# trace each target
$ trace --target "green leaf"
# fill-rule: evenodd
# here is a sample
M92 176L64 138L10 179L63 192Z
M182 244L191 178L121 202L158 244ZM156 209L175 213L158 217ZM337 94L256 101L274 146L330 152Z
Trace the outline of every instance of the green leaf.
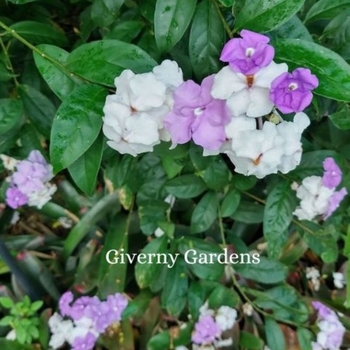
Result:
M21 100L17 99L0 99L0 135L5 133L9 131L16 126L16 124L20 122L23 114L23 106Z
M245 191L250 189L254 187L257 182L257 178L254 176L245 176L241 174L236 174L232 176L232 183L234 187L241 191Z
M178 248L179 252L184 255L185 260L189 269L198 277L202 279L216 281L221 277L224 271L224 264L221 264L216 257L220 254L223 254L224 252L218 245L196 238L184 238L180 240Z
M277 38L294 39L299 39L307 41L313 41L311 34L301 20L296 15L291 18L285 23L277 28L269 34L274 38L277 37Z
M209 75L217 72L220 68L220 63L219 58L222 47L225 41L225 30L215 5L213 1L209 0L205 0L198 5L194 17L189 40L189 54L193 70L198 79L201 79Z
M55 173L69 166L87 151L96 139L100 131L102 123L103 107L105 101L106 93L105 89L92 85L82 85L74 90L67 99L66 98L57 111L52 127L50 149L50 156Z
M124 0L94 0L92 5L91 12L91 19L96 25L100 27L104 27L108 26L117 20L119 8L124 4Z
M281 350L286 350L286 348L285 339L282 331L280 327L277 323L276 321L269 317L265 317L265 332L268 346L272 349Z
M36 301L32 303L30 308L31 312L35 312L39 310L43 305L43 301Z
M276 60L287 63L291 69L298 67L305 67L310 69L312 73L316 75L319 80L319 87L313 93L332 99L343 101L350 101L350 67L346 61L340 56L331 50L312 42L294 39L279 39L274 44L276 52Z
M122 41L127 42L129 42L138 36L141 32L145 25L144 23L140 21L133 20L131 21L126 21L119 24L109 31L104 37L104 39L113 39Z
M246 278L262 283L267 284L272 284L280 282L284 280L287 276L288 272L288 268L283 264L277 261L273 260L269 260L268 258L261 256L260 258L260 262L256 264L239 264L235 265L235 271L239 274Z
M223 200L220 210L222 218L223 217L228 217L234 214L240 203L241 199L241 197L240 192L235 189L231 189L226 195Z
M85 193L91 197L94 193L96 185L97 177L100 167L102 157L103 145L103 138L101 134L94 142L87 151L68 167L69 172L77 186Z
M77 79L74 79L68 72L68 71L61 67L57 67L52 61L41 55L35 52L33 52L35 63L40 73L46 82L55 94L62 100L66 97L73 91L76 86ZM52 57L64 67L69 53L62 49L58 47L50 45L43 45L45 44L37 46L46 56Z
M164 234L164 236L160 238L156 238L146 245L140 254L138 254L138 260L141 256L141 254L145 254L144 264L139 260L135 267L135 276L138 286L142 289L148 287L157 276L160 272L162 265L157 263L157 254L167 254L167 238ZM155 254L153 256L150 254ZM151 261L148 260L151 259Z
M170 180L165 184L165 188L168 193L173 195L178 198L184 198L182 199L197 197L206 190L206 186L202 179L198 176L188 174L190 175L183 175L176 178Z
M245 332L246 331L241 331L240 334L239 345L243 348L251 350L259 350L263 348L263 343L261 339L251 333Z
M141 73L150 71L157 63L145 51L134 45L116 40L101 40L82 45L76 49L68 56L67 63L67 68L74 73L83 77L93 82L103 84L114 88L114 81L115 77L119 76L124 69L129 69L136 73Z
M192 18L196 6L197 0L157 0L154 16L154 22L155 36L158 48L162 52L168 51L181 39L187 28Z
M127 216L121 215L116 215L113 219L109 226L109 227L101 254L102 257L100 261L98 282L99 290L99 294L101 298L105 298L109 295L118 292L123 292L124 290L127 266L127 263L110 264L105 257L110 250L116 250L119 252L124 249L123 253L128 253L128 227Z
M334 125L338 128L342 130L350 130L350 112L348 108L347 108L338 112L332 113L334 114L329 115L329 117Z
M213 224L217 217L218 200L216 192L210 191L204 195L196 206L192 214L191 221L191 233L199 233L207 230Z
M296 206L295 192L291 188L290 182L284 181L276 185L269 194L267 198L264 213L263 229L265 238L268 243L268 250L270 258L278 258L286 241L287 237L283 233L288 229L293 217L293 212Z
M13 323L15 319L15 317L13 316L6 316L2 318L1 318L0 322L0 326L8 326L12 324L13 324Z
M68 41L64 33L58 26L54 26L47 23L43 23L34 21L22 21L14 24L10 27L12 31L13 30L19 35L28 41L33 44L51 44L63 47L67 45Z
M177 317L180 315L186 304L187 299L188 283L188 277L187 275L186 264L183 258L178 257L178 258L174 266L168 269L165 284L161 296L162 307L165 308L170 315Z
M39 1L37 0L7 0L10 2L14 4L19 5L30 3L35 1Z
M245 201L241 201L238 207L232 216L233 219L239 222L250 224L263 222L264 208L262 205L253 202Z
M44 136L48 138L50 137L51 128L55 113L56 113L56 109L52 102L44 95L40 92L34 88L28 85L21 85L19 88L19 92L22 100L25 112L34 125L37 130Z
M209 189L215 190L217 191L222 189L229 184L229 180L230 174L228 169L221 157L216 157L211 160L209 165L202 171L201 170L200 175L203 179L207 185ZM203 158L209 158L205 157L201 154L200 156Z
M236 0L219 0L219 1L222 5L226 7L230 7L234 5L235 1Z
M226 287L222 285L218 285L211 293L208 300L209 306L210 308L214 309L218 309L219 307L224 305L227 306L234 308L236 307L240 300L240 299L238 295L233 289Z
M9 309L13 307L14 305L14 303L12 299L8 297L0 297L0 302L1 306L3 306L5 308Z
M259 32L267 32L272 30L289 20L294 15L300 10L303 5L305 0L292 0L294 1L286 0L257 0L253 1L247 1L245 5L237 17L235 27L238 29L250 29Z
M311 345L313 337L313 335L308 329L299 327L298 329L297 327L297 336L300 347L301 350L312 350L312 346Z
M2 338L0 340L0 348L3 350L31 350L33 349L32 346L19 343L19 341L12 341ZM17 331L16 334L17 336Z
M313 5L307 13L305 18L305 22L308 22L323 19L330 19L336 16L336 15L349 8L350 2L349 0L320 0Z

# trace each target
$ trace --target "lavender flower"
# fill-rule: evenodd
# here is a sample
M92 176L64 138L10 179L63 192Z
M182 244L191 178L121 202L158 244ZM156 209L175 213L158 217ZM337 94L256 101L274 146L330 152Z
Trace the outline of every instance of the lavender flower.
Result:
M59 301L59 309L63 317L64 316L70 316L71 312L71 305L70 305L72 302L74 297L72 293L73 292L67 291L61 297Z
M202 344L209 344L215 341L216 338L220 336L221 332L221 330L214 320L210 315L205 315L201 317L200 317L198 321L195 326L195 330L193 334L192 335L192 341L197 344L201 345Z
M27 196L15 187L10 187L6 192L6 203L13 209L17 209L17 208L26 204L27 204L28 200Z
M15 209L26 204L40 208L50 200L52 195L56 190L56 186L49 183L49 182L53 177L52 166L46 162L46 161L39 151L32 151L29 155L27 159L16 163L16 170L12 175L10 181L10 186L6 193L6 201L9 206Z
M237 72L247 75L252 75L259 71L260 69L269 65L274 57L274 48L268 44L270 39L266 36L247 30L242 30L240 34L242 38L234 38L227 42L222 51L220 60L224 62L228 62L231 69Z
M335 162L333 158L329 157L323 161L324 173L322 180L324 186L331 189L336 187L341 183L342 177L342 172L338 165Z
M119 322L121 319L122 313L126 307L128 303L128 301L126 297L121 294L114 294L116 295L111 295L107 297L107 301L106 302L108 306L109 310L109 320L110 324L114 323L115 322Z
M74 339L72 350L91 350L93 349L97 339L95 335L93 333L89 332L88 332L85 337L78 337Z
M302 112L311 102L313 96L311 90L315 89L318 85L318 80L315 75L312 75L310 70L305 68L297 68L291 73L285 72L274 80L271 85L270 96L271 100L282 113Z
M312 302L313 306L318 312L318 317L317 324L320 330L317 336L317 342L313 342L312 347L314 350L318 349L322 350L324 349L339 350L345 333L345 328L339 320L337 314L326 306L319 302Z
M206 149L213 150L218 150L226 139L224 126L229 123L230 117L224 101L214 99L211 95L211 90L213 85L214 77L213 75L204 79L200 86L191 80L185 82L176 89L174 93L174 109L164 118L164 126L170 132L173 144L182 144L188 142L192 137L195 143Z
M339 206L342 201L347 194L347 192L346 188L343 188L339 191L335 191L328 200L328 206L327 210L324 215L324 218L325 220L330 217L333 213Z

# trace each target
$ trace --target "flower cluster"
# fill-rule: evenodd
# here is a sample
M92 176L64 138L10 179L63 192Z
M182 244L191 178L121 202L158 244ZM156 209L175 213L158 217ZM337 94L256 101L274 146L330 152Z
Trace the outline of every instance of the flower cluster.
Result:
M200 309L200 315L198 321L196 322L194 330L192 334L192 340L194 344L194 349L198 346L206 346L209 350L212 346L219 347L228 346L232 345L232 338L222 339L221 335L225 331L231 329L234 325L236 321L237 315L237 311L229 306L221 306L216 312L213 310L208 308L208 303L205 303Z
M342 343L343 337L345 333L345 328L340 321L336 313L321 303L317 301L312 303L313 306L318 312L317 324L319 329L319 333L317 335L317 342L312 342L312 350L339 350Z
M304 178L300 186L293 187L296 191L297 197L301 200L299 207L292 213L297 216L299 220L312 220L319 216L320 216L325 220L330 217L339 206L341 202L347 194L347 190L343 188L336 192L336 188L341 182L342 178L342 174L341 170L335 162L334 159L329 157L324 160L323 164L324 172L323 177L317 176L311 176Z
M153 69L153 73L135 74L126 69L115 81L117 93L106 98L103 132L109 140L108 144L120 152L135 155L152 150L161 140L172 140L172 147L188 142L192 139L194 143L203 147L205 156L226 153L236 167L236 172L261 178L269 174L279 172L286 173L294 169L300 162L302 151L301 134L311 121L302 111L311 103L312 97L311 91L318 86L318 79L307 68L298 68L289 74L286 63L278 64L273 61L274 49L269 43L269 37L246 30L241 30L241 38L233 38L224 46L220 59L229 64L216 74L206 77L200 85L191 80L183 82L182 73L175 62L167 60ZM283 121L276 108L283 113L297 112L292 122Z
M96 296L92 297L85 296L77 299L73 302L74 298L72 292L66 292L60 297L59 304L60 313L55 313L49 320L49 326L52 334L49 345L54 349L58 349L66 342L70 344L72 350L89 350L93 349L99 335L105 333L107 328L120 321L122 313L126 307L128 302L127 298L121 294L117 293L113 295L108 296L106 301L99 300Z
M51 165L47 163L45 159L39 151L35 150L31 151L27 159L20 161L16 161L12 159L12 162L7 161L9 171L10 170L15 170L9 179L10 185L6 192L6 202L11 208L16 209L21 206L28 204L30 206L35 206L40 209L49 201L57 189L57 187L49 182L53 177L53 170ZM2 157L3 161L6 158Z

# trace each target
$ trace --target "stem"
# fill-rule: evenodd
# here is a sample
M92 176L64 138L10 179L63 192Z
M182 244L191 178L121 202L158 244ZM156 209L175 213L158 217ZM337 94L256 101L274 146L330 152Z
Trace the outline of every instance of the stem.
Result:
M46 59L52 63L58 68L64 72L67 75L71 77L76 77L88 83L95 83L85 78L70 71L62 64L54 59L53 57L49 56L45 53L33 45L18 34L17 35L16 31L7 26L1 21L0 22L0 27L4 29L6 33L10 35L18 40L30 49L35 52L42 57ZM106 86L102 84L97 84L102 86L107 87Z
M12 77L17 88L19 85L19 83L16 76L11 60L8 53L8 50L4 44L4 43L1 37L0 38L0 46L2 49L4 53L7 63L7 64L6 68L12 73Z
M219 16L228 35L231 40L233 38L233 34L223 15L217 2L218 1L212 0L215 6Z

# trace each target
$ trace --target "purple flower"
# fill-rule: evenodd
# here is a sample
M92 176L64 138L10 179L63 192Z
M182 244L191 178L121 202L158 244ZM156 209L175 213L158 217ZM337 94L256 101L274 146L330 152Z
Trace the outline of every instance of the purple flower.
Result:
M108 306L109 310L109 315L108 313L109 320L109 324L111 324L115 322L119 322L121 320L121 316L128 303L128 301L126 297L119 293L114 294L116 295L112 295L108 296L106 302Z
M101 302L96 296L92 297L84 296L77 299L72 306L70 313L70 315L74 320L78 320L82 318L83 317L94 318L95 314L95 310L97 310L100 308Z
M91 350L93 349L97 339L95 335L93 333L89 332L88 332L85 337L79 337L75 338L75 339L72 345L73 345L72 350Z
M342 172L341 170L335 162L333 158L329 157L325 159L323 163L324 173L322 180L324 186L330 189L332 189L336 187L341 183L342 177Z
M260 69L269 65L273 59L274 55L274 48L268 44L270 39L266 36L247 30L242 30L240 34L242 38L234 38L227 42L222 51L220 60L224 62L228 62L232 70L248 75L252 75L259 71Z
M320 302L318 301L313 301L312 304L314 308L314 309L318 311L318 317L324 319L322 318L326 318L329 316L334 314L334 311L329 308Z
M229 123L230 119L229 113L226 107L225 101L213 99L211 95L211 91L214 80L214 74L203 80L201 86L190 80L185 82L176 89L174 93L174 109L164 118L164 126L170 132L172 140L174 144L182 144L188 142L192 138L195 143L209 150L218 150L226 139L224 126Z
M318 86L318 80L315 75L311 74L311 70L304 68L297 68L291 73L284 73L271 82L270 99L282 113L302 112L311 102L313 96L311 91Z
M335 191L331 196L328 201L328 207L326 213L324 214L324 218L325 220L328 219L339 206L342 201L347 194L347 192L346 188L343 188L339 191Z
M13 209L17 209L17 208L26 204L27 204L28 200L27 196L15 187L11 187L7 189L6 194L6 203Z
M220 328L219 327L215 322L211 315L205 315L201 316L195 326L195 330L192 335L192 341L197 344L201 345L202 344L209 344L213 342L216 338L220 336L221 332Z
M71 305L70 305L72 302L74 297L72 292L68 291L61 296L61 297L59 301L59 306L60 312L62 316L70 316L71 314Z

